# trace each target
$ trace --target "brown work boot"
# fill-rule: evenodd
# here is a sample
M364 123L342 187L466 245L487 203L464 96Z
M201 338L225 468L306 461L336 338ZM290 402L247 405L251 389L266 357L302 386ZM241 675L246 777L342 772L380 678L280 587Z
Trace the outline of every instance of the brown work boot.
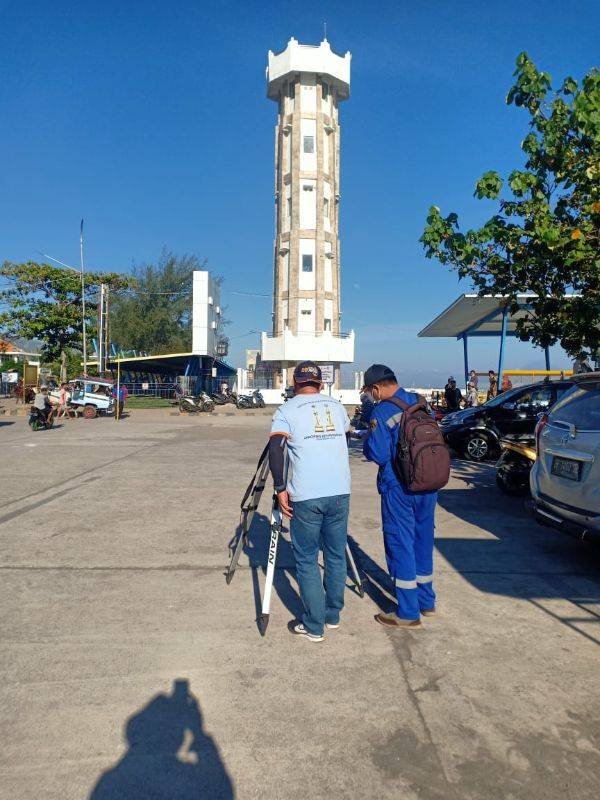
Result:
M422 626L421 620L408 620L399 618L395 613L383 614L385 613L379 613L374 616L376 621L386 627L393 628L417 628Z

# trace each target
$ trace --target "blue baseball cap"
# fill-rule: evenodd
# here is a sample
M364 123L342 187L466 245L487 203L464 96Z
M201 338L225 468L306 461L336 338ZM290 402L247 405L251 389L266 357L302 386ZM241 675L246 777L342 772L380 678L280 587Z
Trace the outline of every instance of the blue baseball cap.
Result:
M295 369L293 375L294 381L297 383L316 383L318 384L322 382L322 374L318 365L311 361L305 361L298 364Z

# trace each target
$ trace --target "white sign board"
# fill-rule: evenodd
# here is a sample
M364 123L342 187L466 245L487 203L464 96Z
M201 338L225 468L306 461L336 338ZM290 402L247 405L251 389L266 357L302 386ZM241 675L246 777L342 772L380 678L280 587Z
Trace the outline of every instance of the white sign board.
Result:
M17 383L18 381L18 377L19 377L17 372L9 372L8 375L8 379L7 379L9 383Z
M323 383L330 385L334 383L334 368L333 364L319 365L321 370L322 378Z
M147 382L143 382L142 385L142 390L145 391L149 390L149 383Z

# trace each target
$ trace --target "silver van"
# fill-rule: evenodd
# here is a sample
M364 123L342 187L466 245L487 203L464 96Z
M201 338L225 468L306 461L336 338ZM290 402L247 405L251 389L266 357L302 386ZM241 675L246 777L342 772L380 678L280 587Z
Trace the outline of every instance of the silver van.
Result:
M572 377L574 385L552 408L549 413L541 416L536 429L537 459L530 473L530 482L536 517L540 522L558 527L581 538L600 538L600 373L585 373Z

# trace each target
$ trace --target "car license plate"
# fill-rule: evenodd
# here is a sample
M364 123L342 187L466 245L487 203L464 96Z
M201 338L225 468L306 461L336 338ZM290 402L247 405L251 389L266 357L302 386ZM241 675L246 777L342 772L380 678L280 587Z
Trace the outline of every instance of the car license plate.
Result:
M580 481L581 466L581 462L574 460L555 457L553 460L551 470L552 474L575 481Z

